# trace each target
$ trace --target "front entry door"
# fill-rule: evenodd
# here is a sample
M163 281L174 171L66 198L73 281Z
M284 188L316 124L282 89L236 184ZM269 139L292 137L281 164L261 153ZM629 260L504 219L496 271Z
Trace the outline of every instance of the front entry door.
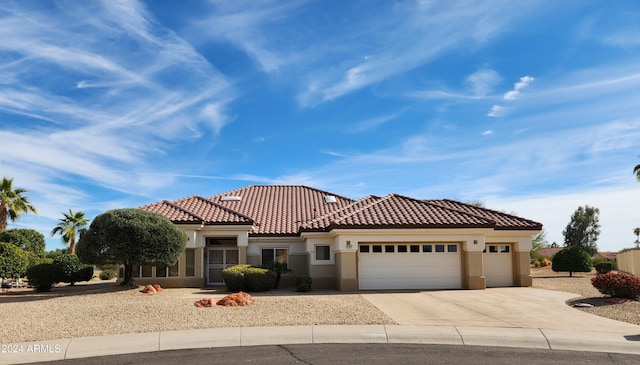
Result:
M208 251L207 280L207 285L225 285L221 275L222 270L235 265L239 264L239 256L237 248L209 248Z

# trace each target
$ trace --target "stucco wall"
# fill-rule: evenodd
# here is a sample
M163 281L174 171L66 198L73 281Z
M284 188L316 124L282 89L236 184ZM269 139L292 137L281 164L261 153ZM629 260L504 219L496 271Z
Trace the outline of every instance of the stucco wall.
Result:
M640 276L640 248L633 248L617 254L616 258L619 272L620 271L634 275Z

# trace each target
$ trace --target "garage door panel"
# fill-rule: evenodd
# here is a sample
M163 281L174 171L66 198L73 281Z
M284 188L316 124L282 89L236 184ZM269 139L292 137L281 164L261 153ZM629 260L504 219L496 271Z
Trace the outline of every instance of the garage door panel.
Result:
M404 289L456 289L461 288L461 263L459 251L456 246L455 252L375 252L359 252L359 288L365 290Z
M483 255L483 259L484 273L487 287L504 287L513 286L513 259L511 246L506 244L487 244L487 249Z

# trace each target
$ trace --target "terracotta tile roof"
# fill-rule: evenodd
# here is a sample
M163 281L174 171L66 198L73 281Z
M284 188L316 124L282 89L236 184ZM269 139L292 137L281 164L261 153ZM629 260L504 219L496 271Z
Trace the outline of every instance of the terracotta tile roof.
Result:
M297 235L301 224L323 215L333 212L353 203L353 200L328 192L305 186L260 186L253 185L210 197L211 201L239 213L253 218L256 223L250 234L255 235ZM327 203L324 196L335 196L335 203ZM239 201L230 200L225 202L222 197L235 197L242 197Z
M172 202L164 201L140 207L140 209L154 212L163 215L175 223L218 224L222 225L227 224L242 224L251 225L255 222L251 218L228 209L228 208L218 205L211 201L199 196L192 196L187 198L182 199Z
M493 220L496 223L495 230L538 230L542 229L542 224L537 222L502 212L476 206L464 203L446 199L442 199L438 200L426 200L427 202L441 206Z
M395 194L391 194L384 197L369 196L357 201L317 189L304 186L253 185L209 197L192 196L172 202L163 201L141 207L143 209L164 215L175 223L224 224L240 224L253 225L249 235L256 236L292 236L299 235L301 231L329 231L336 228L481 228L539 230L542 224L504 213L449 200L419 200ZM327 197L331 198L333 202L328 202Z
M304 230L330 230L336 228L469 228L493 228L495 224L492 220L407 197L396 194L391 194L382 198L373 196L369 196L338 212L318 219L303 226Z
M595 256L594 254L594 258L601 258L609 260L615 260L617 256L617 252L598 252Z
M555 254L563 249L562 247L554 247L552 248L542 248L537 251L541 256L549 258L552 258Z

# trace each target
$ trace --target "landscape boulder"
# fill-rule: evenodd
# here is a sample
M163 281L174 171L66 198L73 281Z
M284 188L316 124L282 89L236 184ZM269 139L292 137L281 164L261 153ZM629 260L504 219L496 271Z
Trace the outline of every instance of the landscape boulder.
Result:
M219 300L216 304L222 306L245 306L253 303L255 300L250 294L240 291L240 292L228 295Z

